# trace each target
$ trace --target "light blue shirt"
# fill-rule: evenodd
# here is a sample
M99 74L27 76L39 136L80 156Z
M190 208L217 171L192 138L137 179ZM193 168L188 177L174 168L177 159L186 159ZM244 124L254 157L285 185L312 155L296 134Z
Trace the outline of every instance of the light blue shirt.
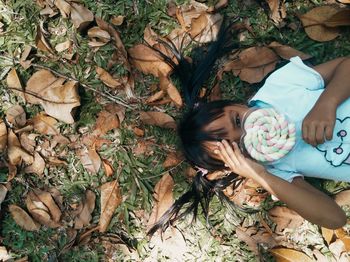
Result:
M296 131L296 143L292 150L284 157L272 163L266 165L267 170L271 173L284 179L291 182L294 177L301 176L314 177L335 180L350 182L350 98L343 102L337 109L336 115L337 117L332 140L328 141L321 145L314 147L304 142L302 138L302 122L304 118L311 109L324 90L324 83L323 79L319 73L313 69L305 65L299 57L293 57L288 64L277 70L268 77L264 85L249 102L249 106L264 107L273 107L280 113L285 115L289 121L295 123Z

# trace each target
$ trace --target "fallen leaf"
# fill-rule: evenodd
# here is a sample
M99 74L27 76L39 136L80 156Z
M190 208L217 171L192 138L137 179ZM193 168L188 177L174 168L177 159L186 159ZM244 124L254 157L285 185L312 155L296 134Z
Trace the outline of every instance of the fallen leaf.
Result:
M178 154L174 152L170 152L172 153L167 154L167 156L164 162L163 163L163 167L166 168L172 167L177 165L183 161L183 158Z
M120 15L118 16L113 16L111 19L111 23L116 26L118 26L122 24L123 24L125 16Z
M31 120L33 124L34 129L38 132L43 135L59 135L59 131L57 127L56 128L57 122L57 120L52 117L48 116L47 115L43 113L39 113L33 118Z
M93 27L88 30L88 36L91 38L96 38L101 41L105 43L109 42L111 39L111 38L110 34L106 31L101 29L102 28L97 27Z
M268 4L271 11L270 13L270 17L275 24L279 25L286 16L286 9L284 0L266 0L266 1Z
M160 86L162 90L166 90L166 91L168 95L175 104L179 107L181 107L183 104L181 96L179 92L175 86L167 76L161 75L159 76L160 82Z
M118 182L117 180L114 181L106 183L101 186L101 214L99 224L99 231L102 233L106 231L108 227L116 208L119 206L122 201L122 198Z
M9 208L9 210L11 214L17 225L18 225L22 228L28 231L36 231L40 229L40 225L33 220L28 214L28 213L21 208L16 205L10 205Z
M44 31L42 29L40 25L37 26L37 31L35 39L35 43L37 48L42 51L46 52L53 53L53 51L49 43L46 39L44 35Z
M107 71L100 67L96 66L96 71L98 75L100 80L106 85L109 87L114 88L120 88L123 84L119 81L111 76Z
M344 4L350 4L350 0L337 0L337 2Z
M99 112L97 120L95 125L93 134L97 136L102 136L106 134L109 131L119 127L120 125L120 123L118 118L116 115L109 112L105 110Z
M286 207L278 206L276 206L269 210L270 219L271 218L277 225L276 230L277 232L281 232L287 228L289 228L293 229L297 228L303 223L304 219L298 214L294 211Z
M82 204L81 203L82 207L81 209L75 218L74 223L74 228L76 229L80 229L84 227L89 225L92 218L91 214L95 208L95 203L96 197L95 193L88 189L85 193L85 198Z
M3 152L5 149L7 145L8 136L7 133L7 129L6 124L2 121L0 121L0 152Z
M164 92L165 91L161 90L155 93L150 97L146 100L146 103L152 103L158 100L159 100L164 97Z
M20 80L18 76L15 68L12 68L8 74L6 78L7 85L9 88L13 88L13 92L25 100L24 92L23 87Z
M323 23L329 19L339 11L336 8L331 6L320 6L315 8L314 8L305 14L299 17L303 24L306 33L311 39L322 42L329 41L335 39L339 34L339 29L337 28L326 27Z
M1 204L4 200L7 194L8 190L5 185L1 184L0 185L0 206Z
M6 111L6 117L7 121L16 127L19 128L23 127L26 123L26 114L22 106L18 105L15 105L11 107Z
M266 47L253 47L246 49L239 53L238 57L233 60L225 64L223 70L228 71L232 70L235 75L240 77L240 79L249 83L257 83L261 81L264 77L274 69L276 64L279 60L278 56L270 49Z
M101 164L101 159L94 147L88 149L86 148L82 149L78 151L78 155L80 159L82 164L86 170L93 174L97 174L98 170L99 171Z
M219 10L224 8L228 6L229 1L227 0L219 0L215 5L214 7L209 7L208 12L215 12L219 11Z
M72 109L80 105L80 100L77 89L77 83L74 81L67 81L62 78L56 78L52 73L47 70L42 69L33 74L32 77L28 80L26 88L26 98L29 103L36 104L41 104L47 114L69 124L74 123L74 120L71 114Z
M17 137L13 132L11 129L8 133L8 158L11 165L19 165L23 162L28 165L33 163L34 159L34 158L23 149Z
M24 169L25 173L34 173L39 176L42 176L44 172L45 166L45 162L43 158L42 158L38 152L35 152L34 155L34 160L32 164L28 166Z
M332 242L334 242L335 238L335 235L334 230L322 227L321 226L321 231L323 238L324 238L328 245Z
M74 26L80 31L81 31L87 27L94 19L94 16L92 12L81 4L73 3L71 5L71 19Z
M284 59L288 60L293 57L298 56L303 60L305 60L311 58L312 56L308 54L306 54L291 47L286 45L283 45L277 42L273 42L268 45L268 47L269 47L275 51L277 55Z
M123 121L125 117L125 107L119 105L114 103L110 103L105 106L105 110L112 114L116 114L118 117L120 125Z
M248 245L249 249L255 253L257 255L259 254L258 247L258 243L247 233L239 226L240 227L237 227L235 231L236 233L237 238L241 241L242 241Z
M161 74L167 76L169 75L172 69L167 63L163 61L159 54L147 46L142 44L138 44L128 50L131 60L131 63L140 71L145 74L151 74L157 77Z
M147 111L149 112L140 112L140 117L142 122L149 125L153 125L165 128L169 128L174 129L176 128L176 124L174 119L172 117L165 113L161 112Z
M148 230L157 222L160 218L170 207L173 203L174 202L173 197L173 193L174 181L170 174L166 173L158 182L155 187L153 196L154 198L154 202L150 217L147 224Z
M71 9L71 5L69 4L64 0L57 0L53 2L58 9L59 9L62 16L62 17L66 18L70 15Z
M346 205L350 206L350 190L346 190L341 192L337 194L336 194L334 199L337 204L341 206L345 206Z
M141 129L137 127L135 127L134 126L133 131L135 134L136 135L140 137L143 137L145 133L144 130Z
M51 217L52 217L53 221L58 222L60 221L62 213L61 212L61 211L55 202L51 194L48 192L37 189L36 189L33 191L43 204L49 209Z
M72 44L70 40L66 40L65 42L60 43L55 46L55 50L58 52L62 52L70 48Z
M299 261L308 262L312 262L313 260L305 254L299 251L293 250L294 249L280 248L274 248L270 250L270 253L275 257L276 261L277 262L294 262Z
M345 26L349 26L350 24L350 9L344 9L339 11L323 22L325 26L330 27Z
M106 159L102 159L102 163L105 171L106 176L109 177L113 175L114 174L114 170L112 164Z

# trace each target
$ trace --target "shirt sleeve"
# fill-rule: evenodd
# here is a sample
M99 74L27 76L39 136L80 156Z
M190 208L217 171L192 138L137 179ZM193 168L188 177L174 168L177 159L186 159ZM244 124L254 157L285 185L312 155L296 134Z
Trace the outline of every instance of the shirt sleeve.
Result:
M304 64L300 57L297 56L290 59L290 63L277 70L273 73L267 78L266 82L270 84L277 85L282 88L287 86L296 88L294 87L304 88L310 90L324 89L324 81L321 75L317 71L310 67Z
M297 172L281 170L273 167L267 167L267 171L271 173L271 174L281 178L291 183L295 177L304 177L303 175Z

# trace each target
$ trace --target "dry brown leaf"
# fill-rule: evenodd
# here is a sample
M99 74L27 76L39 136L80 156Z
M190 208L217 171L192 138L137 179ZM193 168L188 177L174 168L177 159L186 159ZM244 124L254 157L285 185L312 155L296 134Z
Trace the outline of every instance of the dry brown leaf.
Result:
M341 10L336 13L324 22L324 25L328 27L347 26L349 26L350 24L350 9L345 9Z
M338 205L343 206L348 205L346 206L350 206L350 190L347 190L343 191L335 195L335 201Z
M15 68L12 68L10 72L8 74L6 79L7 85L9 88L13 88L13 92L25 100L25 98L24 93L20 90L23 90L23 87L20 80L18 76Z
M125 16L120 15L118 16L113 16L111 19L111 23L116 26L118 26L122 24L123 24Z
M40 25L37 26L37 31L35 41L36 47L40 50L46 52L53 53L53 51L49 43L46 39L44 35L44 33Z
M178 154L174 152L170 152L167 156L164 162L163 163L163 167L166 168L172 167L178 165L182 160L183 162L183 157Z
M8 133L8 158L11 165L19 165L23 162L28 165L33 163L34 159L34 158L23 149L17 137L13 132L11 129Z
M96 38L101 41L105 43L109 42L111 39L111 38L110 34L106 31L101 29L102 28L97 27L93 27L88 30L88 36L91 38Z
M52 218L54 222L59 222L62 214L61 211L55 202L52 196L49 192L42 191L42 190L37 189L33 191L40 200L49 210Z
M29 103L36 104L41 104L47 114L69 124L74 123L74 120L71 114L72 109L80 105L80 98L78 94L77 87L77 83L74 81L67 81L62 78L56 78L52 73L47 70L43 69L34 73L27 83L26 89L26 98Z
M232 70L235 75L240 77L240 79L249 83L257 83L261 81L264 77L274 69L276 64L279 60L278 56L270 49L266 47L252 47L242 51L236 59L225 64L223 70L228 71Z
M112 164L106 159L102 159L102 163L105 171L106 176L109 177L113 175L114 174L114 170Z
M97 174L98 170L99 171L101 164L101 159L93 146L92 148L88 149L84 148L84 149L79 150L78 155L80 159L82 164L86 170L93 174Z
M94 48L96 48L96 50L100 47L106 45L106 43L104 42L97 41L94 39L92 39L92 40L88 42L89 47Z
M298 214L294 211L286 207L276 206L269 210L269 212L270 218L277 224L276 231L278 232L282 232L285 228L290 228L294 229L298 227L303 223L304 219Z
M337 0L337 2L344 4L350 4L350 0Z
M158 100L159 100L164 97L164 92L165 91L161 90L157 92L150 97L146 100L146 103L152 103Z
M163 60L158 53L153 50L145 45L141 44L138 44L128 50L132 63L138 70L145 74L151 74L157 77L161 74L167 76L173 69L165 62Z
M208 8L207 12L214 12L214 13L226 7L227 7L229 1L227 0L220 0L214 5L216 6L210 7Z
M40 225L33 220L28 214L28 213L21 208L16 205L10 205L9 208L9 210L11 214L17 225L18 225L22 228L28 231L36 231L40 229Z
M176 128L176 123L175 121L172 117L165 113L161 112L147 111L149 112L140 112L140 118L142 122L149 125L153 125L165 128L169 128L174 129Z
M166 90L166 91L168 95L175 104L179 107L181 107L183 104L181 96L178 90L177 89L168 77L163 75L161 75L159 76L160 82L160 86L162 90Z
M118 105L114 103L110 103L105 106L105 110L111 113L112 114L116 114L118 117L120 123L122 123L125 117L125 107Z
M72 44L73 43L69 40L65 40L67 41L60 43L55 46L55 50L58 52L62 52L70 48Z
M312 262L313 260L305 254L299 251L293 250L294 249L280 248L274 248L270 250L270 253L275 257L276 261L277 262L294 262L299 261L308 262Z
M299 17L303 24L306 33L311 39L322 42L329 41L335 39L339 34L339 29L337 28L326 27L323 23L329 19L339 11L333 6L321 6L314 8L305 14Z
M34 173L38 175L38 176L42 176L45 168L45 162L43 158L42 158L38 152L35 152L34 155L34 162L30 165L28 166L24 169L25 173Z
M70 15L71 9L71 7L69 3L68 3L64 0L57 0L55 1L54 2L55 6L59 9L62 16L62 17L66 18Z
M16 127L19 128L23 127L26 123L26 114L22 106L18 105L15 105L11 107L6 111L6 117L7 121Z
M94 19L94 16L92 12L88 9L82 5L80 4L75 3L71 3L71 18L72 22L76 28L80 31L81 31L87 27Z
M5 185L1 184L0 185L0 206L1 204L4 200L6 197L6 193L7 195L8 190Z
M9 182L16 176L17 172L17 168L16 166L9 163L7 164L8 170L8 175L7 182Z
M56 128L57 122L57 120L52 117L48 116L47 115L43 113L39 113L33 118L31 120L33 124L34 129L38 132L43 135L59 135L60 133L57 127Z
M288 60L293 57L295 56L299 56L302 60L305 60L311 58L312 56L308 54L306 54L291 47L286 45L283 45L277 42L273 42L268 45L268 47L269 47L275 51L277 55L278 55L282 58Z
M111 76L107 71L100 67L96 66L96 71L98 75L100 80L106 85L109 87L114 88L120 88L123 84L119 81Z
M268 4L271 11L270 13L270 17L273 21L277 25L281 23L282 21L286 16L286 9L285 5L284 0L266 0L266 1Z
M135 127L134 126L133 131L135 134L136 135L140 137L143 137L145 133L144 130L137 127Z
M148 229L150 229L168 209L173 203L173 192L172 192L174 185L174 181L170 174L166 173L158 182L155 187L153 196L154 198L154 202L151 214L148 223L147 222Z
M122 198L118 182L117 180L114 181L106 183L101 186L101 214L99 224L99 230L100 232L104 232L106 231L113 216L115 209L119 206L122 201Z
M95 193L90 190L87 190L85 194L85 198L82 204L81 203L82 207L81 209L75 218L75 222L74 228L76 229L80 229L84 227L89 225L92 217L91 215L93 211L95 208L95 203L96 197Z
M0 152L3 152L5 149L7 145L8 136L7 133L7 129L6 124L2 121L0 121Z
M109 131L119 127L120 125L120 123L118 118L116 115L109 112L105 110L99 112L97 120L95 125L93 134L97 136L101 136L106 134Z

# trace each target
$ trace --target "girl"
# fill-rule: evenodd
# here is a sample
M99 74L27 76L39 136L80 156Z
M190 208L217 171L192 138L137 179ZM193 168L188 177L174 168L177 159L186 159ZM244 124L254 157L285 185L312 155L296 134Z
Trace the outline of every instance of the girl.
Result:
M302 176L324 178L350 182L350 102L349 98L350 94L350 58L339 58L312 68L305 65L299 57L292 58L288 64L277 70L267 78L264 85L246 105L235 104L231 101L222 100L208 103L202 102L198 97L198 92L216 59L222 55L222 51L231 48L227 44L228 28L220 30L217 40L209 47L207 55L195 68L172 47L171 49L179 60L177 64L167 60L174 69L175 74L180 78L186 104L190 107L180 124L178 130L185 156L190 163L197 167L199 171L193 182L192 189L178 199L149 232L151 234L160 228L164 230L173 222L192 211L196 214L199 204L207 217L210 198L215 194L224 197L222 190L237 180L237 176L251 178L310 222L333 229L343 226L346 222L345 213L332 199L306 182ZM239 144L243 132L241 126L245 117L252 109L272 107L294 124L296 129L296 142L292 150L284 157L274 162L261 164L242 153ZM225 169L230 172L226 177L210 180L206 172ZM189 203L181 214L181 208ZM203 67L207 71L203 74Z

